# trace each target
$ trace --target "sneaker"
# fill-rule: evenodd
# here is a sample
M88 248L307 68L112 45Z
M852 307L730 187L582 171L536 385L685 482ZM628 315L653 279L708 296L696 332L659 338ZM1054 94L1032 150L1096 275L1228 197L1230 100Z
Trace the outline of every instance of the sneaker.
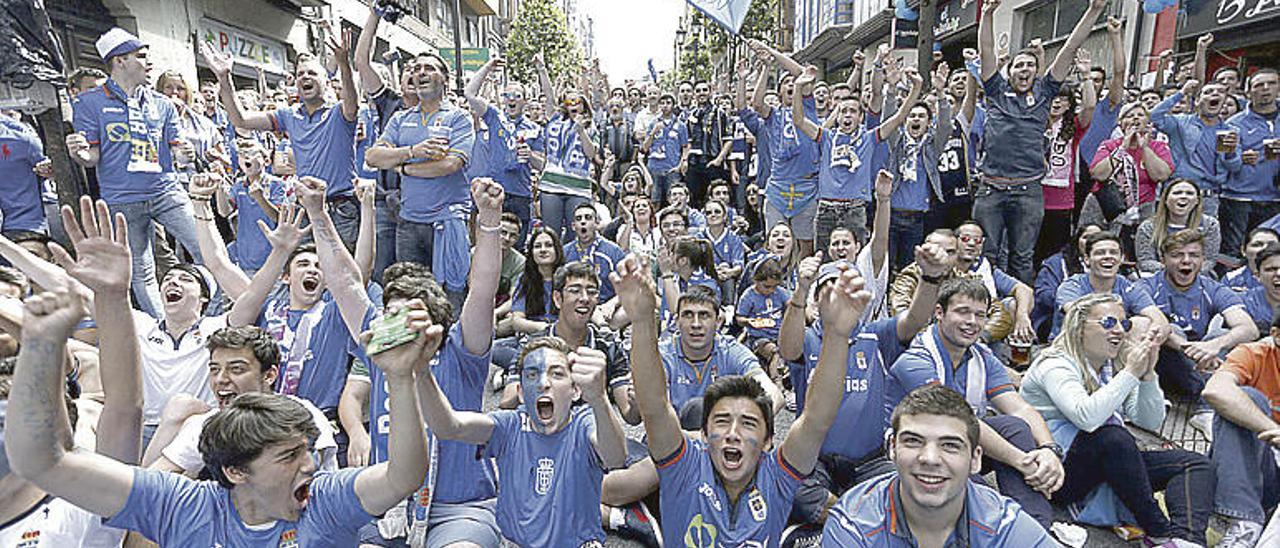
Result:
M794 392L786 392L784 396L785 402L785 406L788 411L792 413L796 413L797 409L796 396Z
M1228 524L1222 538L1217 545L1220 548L1253 548L1258 540L1263 529L1262 524L1242 519L1230 519L1225 520Z
M1209 442L1213 442L1213 424L1215 415L1212 410L1206 409L1195 412L1192 416L1189 421L1190 426L1201 433Z
M1144 537L1143 542L1145 547L1154 548L1206 548L1199 544L1188 541L1178 538L1162 538Z
M784 530L781 537L780 548L819 548L822 544L822 526L813 524L799 524L790 526Z
M644 502L636 502L622 508L625 521L613 531L619 536L639 543L648 548L662 548L661 538L658 532L657 524Z

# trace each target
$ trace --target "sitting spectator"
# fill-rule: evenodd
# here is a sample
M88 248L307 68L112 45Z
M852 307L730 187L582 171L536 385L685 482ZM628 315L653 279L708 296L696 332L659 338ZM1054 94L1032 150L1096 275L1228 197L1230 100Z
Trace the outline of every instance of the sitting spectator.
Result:
M639 195L634 200L622 226L619 231L617 239L618 244L624 251L646 256L651 260L656 259L657 253L657 247L662 239L653 203L647 196Z
M1045 341L1050 340L1050 332L1055 308L1056 292L1066 278L1082 273L1085 269L1084 258L1085 239L1088 235L1103 231L1100 225L1093 223L1085 223L1078 228L1072 241L1065 244L1061 251L1045 259L1036 278L1036 286L1034 291L1035 303L1032 313L1032 320L1039 340Z
M1238 292L1245 292L1260 286L1258 275L1259 267L1256 258L1261 250L1271 243L1280 243L1280 234L1274 229L1259 225L1249 232L1242 247L1241 252L1246 264L1227 273L1223 281L1226 286Z
M593 202L580 202L572 212L572 230L576 238L564 246L563 254L565 263L584 259L596 266L601 281L599 297L601 302L606 302L613 298L614 292L608 277L617 263L625 257L624 251L615 244L599 235L598 213Z
M1258 273L1258 286L1246 291L1243 297L1244 304L1249 315L1254 321L1259 333L1269 330L1273 318L1277 316L1276 311L1280 304L1280 243L1268 243L1255 257Z
M1219 221L1214 217L1204 214L1200 190L1193 181L1186 179L1177 179L1165 185L1156 204L1154 215L1142 221L1138 228L1134 241L1138 270L1144 274L1154 273L1164 267L1160 254L1166 239L1175 232L1186 229L1197 230L1203 234L1204 246L1204 259L1201 271L1206 275L1212 275L1221 245L1221 235Z
M507 328L500 332L531 333L544 329L554 321L557 315L557 310L550 297L553 276L557 268L565 263L564 248L560 245L559 238L551 228L541 227L532 231L527 250L524 272L514 292L515 296L511 308L511 316Z
M1046 420L1058 445L1068 448L1063 459L1066 479L1053 501L1071 506L1078 520L1105 526L1134 521L1146 532L1148 545L1175 547L1204 546L1214 484L1214 469L1205 456L1180 449L1141 450L1123 422L1127 419L1148 430L1158 430L1165 417L1164 397L1156 378L1155 367L1160 336L1145 318L1139 319L1141 327L1126 338L1131 325L1120 297L1113 294L1090 294L1068 304L1062 329L1050 348L1041 353L1024 378L1020 393ZM1166 517L1152 495L1154 491L1165 490Z
M753 274L752 283L736 304L735 323L745 329L744 342L766 366L772 377L780 381L781 364L777 358L777 341L786 303L791 297L790 291L779 287L783 271L778 259L770 258L761 263Z
M1085 253L1086 271L1064 280L1056 292L1053 328L1051 336L1057 338L1066 304L1090 293L1113 293L1122 297L1127 312L1131 315L1143 315L1153 322L1152 328L1163 337L1168 334L1169 322L1156 306L1146 288L1118 274L1122 259L1121 242L1118 236L1110 232L1100 232L1085 237Z
M737 282L744 269L745 263L745 248L740 236L728 227L728 207L725 202L713 199L704 204L704 209L707 225L699 236L711 244L718 286L725 306L734 306L738 295Z

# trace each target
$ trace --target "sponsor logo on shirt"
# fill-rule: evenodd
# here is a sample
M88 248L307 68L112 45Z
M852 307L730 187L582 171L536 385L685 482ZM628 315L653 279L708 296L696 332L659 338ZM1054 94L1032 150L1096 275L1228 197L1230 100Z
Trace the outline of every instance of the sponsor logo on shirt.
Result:
M686 548L713 548L717 545L716 541L718 534L717 528L713 525L709 523L704 523L702 514L697 514L691 519L684 537ZM707 486L704 482L703 486Z
M535 492L540 495L547 495L549 491L554 475L554 460L550 458L539 458L535 474Z
M722 506L714 490L705 482L702 482L698 488L698 492L706 497L714 509L718 512L722 511ZM700 520L700 514L696 519Z
M121 114L125 114L125 109L117 107L103 107L101 111L102 113Z
M753 519L757 522L764 522L767 517L767 504L762 494L758 488L753 488L751 493L748 498L748 506Z

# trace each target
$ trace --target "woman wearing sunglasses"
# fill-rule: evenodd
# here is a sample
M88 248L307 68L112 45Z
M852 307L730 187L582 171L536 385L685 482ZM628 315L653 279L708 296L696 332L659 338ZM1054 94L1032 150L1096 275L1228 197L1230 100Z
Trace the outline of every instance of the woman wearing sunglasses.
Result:
M1061 333L1037 358L1024 377L1020 391L1024 399L1044 417L1056 441L1064 450L1065 483L1053 498L1054 503L1069 505L1077 521L1099 526L1137 523L1147 534L1147 546L1206 546L1205 531L1213 503L1216 476L1207 457L1180 449L1142 451L1123 423L1127 420L1152 431L1159 428L1165 417L1164 397L1154 370L1160 343L1147 318L1127 319L1121 298L1113 294L1089 294L1067 305ZM1168 517L1161 511L1152 493L1164 489Z
M534 215L547 227L564 237L563 231L572 225L573 213L580 204L592 202L594 180L591 175L592 159L596 154L594 131L591 127L592 114L590 105L581 92L575 89L568 89L558 95L553 87L541 55L535 55L534 61L544 98L546 111L554 114L544 127L545 167L535 187L538 208Z

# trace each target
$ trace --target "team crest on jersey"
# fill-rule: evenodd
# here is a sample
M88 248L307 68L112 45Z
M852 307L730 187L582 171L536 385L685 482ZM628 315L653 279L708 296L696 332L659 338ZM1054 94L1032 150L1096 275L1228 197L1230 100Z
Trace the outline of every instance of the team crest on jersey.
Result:
M751 493L748 498L748 506L752 516L756 522L764 522L767 518L767 504L762 494L758 488L753 488Z
M548 494L554 475L554 460L550 458L539 458L535 474L535 490L537 494L542 495Z
M282 533L280 537L280 541L277 548L299 548L297 529L291 529Z
M1194 306L1191 311L1191 320L1199 320L1201 316L1201 311L1199 306Z
M35 530L30 530L23 532L15 548L34 548L39 547L41 531L37 529Z
M864 351L857 351L855 357L856 363L859 370L866 370L868 366L866 358Z

